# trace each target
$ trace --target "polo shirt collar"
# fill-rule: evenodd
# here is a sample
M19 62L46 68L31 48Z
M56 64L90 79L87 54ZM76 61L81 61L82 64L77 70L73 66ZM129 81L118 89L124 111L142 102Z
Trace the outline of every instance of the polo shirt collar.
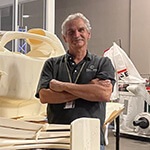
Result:
M72 61L73 60L73 56L70 54L69 54L68 50L66 54L67 61ZM85 57L83 58L86 60L91 60L92 58L91 57L91 53L87 51L87 53Z

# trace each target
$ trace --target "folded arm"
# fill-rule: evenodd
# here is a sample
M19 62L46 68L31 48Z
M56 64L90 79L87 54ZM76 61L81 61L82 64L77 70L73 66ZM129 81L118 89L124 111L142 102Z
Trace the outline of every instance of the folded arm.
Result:
M89 101L110 101L110 97L112 92L112 85L110 81L111 80L104 80L94 79L88 84L78 84L66 82L62 82L54 79L50 81L50 89L41 89L39 95L40 93L40 99L42 103L61 103L71 101L76 99L79 98L85 99Z
M39 94L41 103L47 103L56 104L63 103L75 100L76 98L77 100L77 97L71 94L64 91L60 92L55 91L51 89L46 89L44 88L40 90Z

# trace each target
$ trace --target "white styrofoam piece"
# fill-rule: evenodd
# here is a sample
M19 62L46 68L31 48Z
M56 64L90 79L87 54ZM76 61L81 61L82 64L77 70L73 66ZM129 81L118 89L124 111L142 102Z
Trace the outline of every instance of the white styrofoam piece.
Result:
M35 95L37 87L38 82L40 75L41 70L44 63L44 60L40 59L37 59L26 56L22 54L14 53L6 53L0 52L0 70L2 70L8 74L1 76L0 83L0 97L5 97L13 99L23 99L30 100L35 99Z
M7 117L16 117L32 115L37 115L41 114L41 106L36 101L32 102L25 102L22 100L36 100L35 95L39 78L41 71L43 65L46 59L60 55L64 54L66 53L62 44L58 37L54 34L48 32L48 31L38 28L30 29L34 32L30 33L28 32L8 31L4 32L0 40L0 116ZM26 55L19 53L9 51L5 46L9 42L15 39L24 39L28 42L30 50ZM30 42L31 39L36 41L38 42ZM45 34L38 34L40 32ZM8 100L11 101L12 102L8 102Z
M71 123L71 150L100 150L100 121L99 119L91 118L80 118L82 119L77 119Z
M0 97L0 116L3 117L11 118L20 117L26 117L23 119L29 120L29 117L33 116L32 117L32 121L36 121L38 119L37 116L41 116L45 117L46 115L46 104L41 104L39 100L39 99L26 100L24 99L15 99L3 97ZM30 119L31 121L31 118Z

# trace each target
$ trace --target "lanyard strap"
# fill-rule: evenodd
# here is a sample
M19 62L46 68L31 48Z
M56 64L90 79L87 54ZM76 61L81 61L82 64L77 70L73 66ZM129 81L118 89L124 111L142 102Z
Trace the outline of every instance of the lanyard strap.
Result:
M69 79L70 82L73 83L69 69L67 63L67 58L65 58L65 64L67 71L67 72ZM78 83L77 82L82 71L86 63L87 62L84 62L81 67L77 76L74 83Z
M65 109L71 109L75 107L75 101L69 101L71 102L66 102L66 104L64 108ZM67 63L67 59L65 56L65 64L67 71L67 72L69 79L70 83L73 83L69 69ZM86 63L86 60L82 65L76 78L74 83L78 83L77 82L82 71Z

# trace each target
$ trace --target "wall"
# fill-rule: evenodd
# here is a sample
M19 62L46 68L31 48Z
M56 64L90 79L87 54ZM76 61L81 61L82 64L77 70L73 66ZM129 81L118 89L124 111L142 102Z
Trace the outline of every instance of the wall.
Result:
M150 35L150 0L131 0L131 43L130 52L130 56L132 60L140 72L145 77L149 76L146 74L150 74Z
M108 48L111 47L113 42L117 42L119 45L118 40L121 39L122 46L124 50L128 53L129 53L129 20L129 0L78 0L55 0L55 28L56 34L61 38L62 42L63 40L60 33L61 33L61 25L64 19L70 14L76 12L80 12L84 14L90 20L92 28L92 37L89 44L89 49L90 51L99 55L102 55L103 51Z
M118 41L121 38L121 47L124 49L127 54L131 59L137 69L143 77L147 77L150 72L150 58L149 60L150 52L150 41L149 43L150 35L150 0L91 0L62 0L55 0L56 5L56 19L55 23L56 33L62 40L60 32L62 32L60 28L63 20L70 14L76 12L80 12L84 14L88 17L91 23L92 27L92 38L89 44L89 50L99 55L102 55L103 51L111 46L114 41L119 45L120 45Z

